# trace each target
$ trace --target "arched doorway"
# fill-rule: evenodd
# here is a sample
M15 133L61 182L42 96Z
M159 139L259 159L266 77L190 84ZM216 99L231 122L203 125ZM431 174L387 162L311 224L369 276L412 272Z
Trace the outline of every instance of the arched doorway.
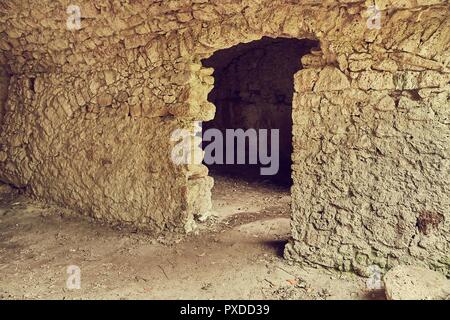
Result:
M263 212L269 216L283 216L289 222L290 213L290 199L292 152L292 104L294 92L294 75L302 69L301 58L319 45L318 41L305 39L277 38L265 37L259 40L217 51L210 57L202 61L203 66L214 69L215 84L207 99L216 106L216 114L213 120L203 124L203 146L205 153L204 164L208 166L211 176L215 178L215 186L212 193L214 211L226 215L242 212ZM285 223L288 233L290 223ZM275 212L270 212L272 208L276 208Z

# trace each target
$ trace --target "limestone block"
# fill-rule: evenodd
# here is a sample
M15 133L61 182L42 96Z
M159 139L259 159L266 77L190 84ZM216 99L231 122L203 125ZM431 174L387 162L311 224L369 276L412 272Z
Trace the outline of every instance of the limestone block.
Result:
M446 300L450 299L450 280L447 280L445 276L437 272L425 268L419 267L400 265L390 270L384 277L386 295L389 300Z
M319 74L318 79L314 87L314 92L333 91L337 91L345 89L350 88L350 83L348 79L345 74L338 69L333 67L325 67Z
M106 93L102 93L104 94L100 94L97 98L97 103L98 103L100 107L106 107L111 105L113 101L113 97L110 94Z
M298 92L311 92L313 89L316 82L319 78L319 70L315 69L304 69L297 73L296 77L295 78L295 90Z
M388 72L364 71L359 74L357 82L359 88L363 90L390 90L395 89L394 79L392 74Z

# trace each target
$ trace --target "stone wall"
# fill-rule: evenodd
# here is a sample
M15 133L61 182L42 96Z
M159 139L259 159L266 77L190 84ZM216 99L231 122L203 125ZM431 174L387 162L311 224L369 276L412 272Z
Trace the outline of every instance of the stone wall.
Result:
M341 81L339 87L325 79L345 78L344 74L338 68L326 67L299 73L294 114L294 144L293 233L294 241L287 247L287 256L294 259L366 274L368 265L376 264L383 268L390 268L400 262L411 263L419 261L449 274L449 186L448 181L450 169L449 162L450 135L448 99L449 87L446 83L450 77L443 77L440 82L427 83L431 72L414 72L406 71L386 72L384 76L390 75L393 80L389 88L377 89L377 81L365 83L366 71L351 73L353 81ZM304 88L304 79L314 74L313 88ZM433 73L433 78L440 79L439 75Z
M202 67L201 61L217 51L266 36L318 40L322 51L302 58L305 69L298 74L293 109L294 136L293 201L293 240L287 247L286 256L297 261L364 273L371 264L388 267L402 261L425 264L449 274L449 104L448 100L450 23L448 1L438 0L375 1L382 11L381 29L368 29L368 7L373 1L346 0L332 1L241 0L117 1L78 1L82 15L81 30L68 30L66 25L68 1L16 1L0 3L0 49L6 58L11 75L8 99L0 133L0 179L24 188L36 198L61 205L108 221L125 222L156 231L190 229L195 215L209 211L212 182L202 165L175 165L170 161L171 133L175 128L191 128L191 120L208 121L214 117L214 106L206 100L214 84L213 70Z
M369 275L368 267L375 264L383 268L390 268L401 262L427 265L450 276L450 203L449 199L450 157L450 121L448 52L450 24L446 13L441 17L438 8L428 8L427 11L399 11L391 15L378 35L365 40L365 47L350 53L337 54L333 66L316 56L304 57L304 64L310 67L297 73L293 117L294 121L293 212L293 241L286 248L287 258Z
M0 67L0 123L1 123L4 116L6 101L8 96L9 76L9 75L3 67L4 66Z
M9 69L7 62L7 58L6 57L2 51L0 51L0 125L1 125L4 115L6 102L8 95L9 80L10 76ZM1 156L0 154L0 158L1 160Z

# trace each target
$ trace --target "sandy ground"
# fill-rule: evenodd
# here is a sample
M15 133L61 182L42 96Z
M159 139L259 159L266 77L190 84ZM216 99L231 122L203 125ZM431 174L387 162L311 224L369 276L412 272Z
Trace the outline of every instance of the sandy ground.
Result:
M289 237L289 211L290 201L289 190L267 184L250 183L217 176L214 191L214 216L200 227L198 232L185 236L173 236L169 239L154 239L147 235L104 225L89 218L63 215L58 210L38 204L19 194L12 193L4 186L0 186L0 299L381 299L383 294L366 290L366 280L351 274L346 274L319 269L305 268L289 263L282 258L283 247ZM81 290L67 290L67 268L71 265L79 266L81 273Z

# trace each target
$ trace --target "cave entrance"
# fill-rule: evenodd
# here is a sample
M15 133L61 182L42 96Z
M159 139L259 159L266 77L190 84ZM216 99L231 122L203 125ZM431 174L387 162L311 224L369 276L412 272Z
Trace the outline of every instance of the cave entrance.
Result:
M263 201L260 207L273 200L290 198L292 153L292 104L294 92L294 74L302 69L301 57L311 52L311 48L318 47L318 41L281 38L271 38L265 37L259 40L215 52L212 56L202 61L204 67L214 68L215 85L207 99L216 106L216 114L214 120L203 123L203 148L205 152L205 162L215 180L215 186L213 190L213 205L216 212L225 207L231 210L249 211L253 201ZM285 214L289 218L290 208L288 203Z

